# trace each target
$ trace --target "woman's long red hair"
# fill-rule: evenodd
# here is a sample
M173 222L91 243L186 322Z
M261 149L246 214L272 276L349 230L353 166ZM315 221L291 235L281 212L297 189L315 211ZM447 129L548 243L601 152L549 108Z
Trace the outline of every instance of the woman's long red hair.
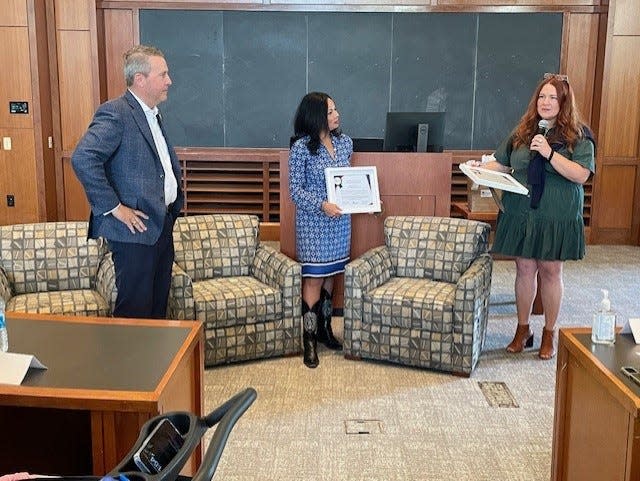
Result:
M575 100L574 92L567 80L562 79L557 75L540 81L530 101L526 111L522 117L514 132L513 139L513 149L523 146L528 147L532 139L538 131L538 123L541 118L538 113L537 106L538 98L543 87L547 84L553 85L556 90L560 109L553 129L548 136L549 143L561 142L566 144L571 152L578 140L584 137L583 129L585 125L581 119Z

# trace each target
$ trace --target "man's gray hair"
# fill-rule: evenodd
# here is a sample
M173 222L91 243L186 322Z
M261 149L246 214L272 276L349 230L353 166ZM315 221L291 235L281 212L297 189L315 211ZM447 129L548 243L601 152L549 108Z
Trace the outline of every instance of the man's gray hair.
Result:
M156 56L164 58L164 54L158 49L156 47L144 45L137 45L130 49L123 55L124 61L124 76L127 87L133 86L135 74L140 73L146 76L149 74L151 67L149 61L149 57Z

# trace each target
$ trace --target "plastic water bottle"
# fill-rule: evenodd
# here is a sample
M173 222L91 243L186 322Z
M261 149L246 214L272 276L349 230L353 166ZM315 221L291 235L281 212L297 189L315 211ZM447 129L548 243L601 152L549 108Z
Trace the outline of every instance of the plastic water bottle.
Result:
M8 338L8 334L6 326L5 311L5 303L4 299L0 297L0 351L7 352L9 347Z

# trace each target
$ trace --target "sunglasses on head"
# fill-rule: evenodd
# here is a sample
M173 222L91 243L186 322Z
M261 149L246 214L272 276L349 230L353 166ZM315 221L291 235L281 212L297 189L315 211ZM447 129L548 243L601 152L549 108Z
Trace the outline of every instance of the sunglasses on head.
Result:
M562 74L549 73L545 73L543 77L544 80L553 79L554 79L568 83L569 83L568 75Z

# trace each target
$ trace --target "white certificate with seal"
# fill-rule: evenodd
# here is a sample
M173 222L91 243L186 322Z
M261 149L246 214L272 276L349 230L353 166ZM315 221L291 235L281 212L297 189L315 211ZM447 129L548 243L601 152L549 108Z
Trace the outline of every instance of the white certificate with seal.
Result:
M325 176L328 199L329 202L334 203L340 207L343 213L372 213L381 211L381 206L377 175L377 170L375 166L367 167L343 167L325 168Z
M468 165L462 162L459 166L460 170L466 175L475 183L479 185L496 188L501 190L508 191L524 195L528 195L528 189L509 174L505 173Z

